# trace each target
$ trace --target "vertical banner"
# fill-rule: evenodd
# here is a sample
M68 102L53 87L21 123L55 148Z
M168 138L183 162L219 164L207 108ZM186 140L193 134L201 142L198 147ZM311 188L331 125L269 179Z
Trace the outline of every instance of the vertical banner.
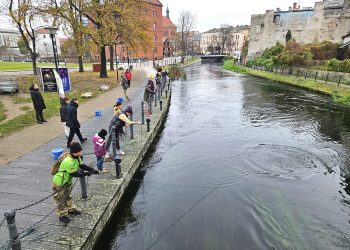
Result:
M43 87L44 92L57 92L58 90L56 80L54 73L53 68L40 68L41 75Z
M60 77L62 81L64 93L65 92L71 91L71 86L70 81L68 68L59 68L58 70L58 74Z
M41 78L41 82L43 86L43 90L46 92L55 92L62 91L62 90L58 89L62 87L64 92L71 91L71 88L69 74L68 68L59 68L58 70L58 74L56 73L55 75L55 68L53 67L41 67L39 73L40 71Z

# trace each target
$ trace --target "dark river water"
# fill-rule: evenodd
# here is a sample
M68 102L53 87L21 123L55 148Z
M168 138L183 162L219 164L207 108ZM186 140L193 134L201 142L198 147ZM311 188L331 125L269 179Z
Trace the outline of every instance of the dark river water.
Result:
M249 76L245 76L223 70L219 64L197 64L186 69L187 80L174 83L171 106L167 120L152 151L133 181L120 209L106 231L97 248L102 249L330 249L350 249L350 108L334 104L331 98L296 88Z

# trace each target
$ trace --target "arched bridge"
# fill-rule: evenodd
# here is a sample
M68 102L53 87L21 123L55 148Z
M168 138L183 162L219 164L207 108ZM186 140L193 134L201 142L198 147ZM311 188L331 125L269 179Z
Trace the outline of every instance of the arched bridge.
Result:
M204 55L200 57L202 62L222 62L224 60L225 56L226 55Z

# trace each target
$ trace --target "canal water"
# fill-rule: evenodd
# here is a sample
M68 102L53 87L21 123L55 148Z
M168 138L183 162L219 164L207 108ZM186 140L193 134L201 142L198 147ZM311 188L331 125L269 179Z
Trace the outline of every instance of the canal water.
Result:
M170 110L164 128L160 133L157 142L128 190L128 194L97 247L100 249L350 249L350 241L350 108L334 104L331 98L293 87L249 76L245 76L223 70L220 64L197 64L186 69L188 79L174 83Z

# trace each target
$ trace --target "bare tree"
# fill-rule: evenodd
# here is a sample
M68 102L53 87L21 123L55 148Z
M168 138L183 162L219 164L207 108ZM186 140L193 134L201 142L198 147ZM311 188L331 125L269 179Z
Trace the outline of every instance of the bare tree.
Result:
M194 29L195 28L196 18L195 14L190 11L183 11L185 10L181 11L180 16L178 21L178 25L177 27L180 33L180 37L181 57L181 62L183 63L185 59L185 57L189 48L189 41L190 31Z
M38 56L36 50L36 40L35 25L37 21L38 15L35 10L33 0L18 0L16 1L12 0L8 0L5 4L9 14L19 31L22 39L31 57L32 61L33 74L37 73L36 67L37 63L37 58Z
M220 30L221 36L221 40L220 38L221 43L220 48L221 46L221 52L222 54L225 53L225 47L228 43L230 38L230 34L232 30L232 26L231 26L227 24L221 24Z

